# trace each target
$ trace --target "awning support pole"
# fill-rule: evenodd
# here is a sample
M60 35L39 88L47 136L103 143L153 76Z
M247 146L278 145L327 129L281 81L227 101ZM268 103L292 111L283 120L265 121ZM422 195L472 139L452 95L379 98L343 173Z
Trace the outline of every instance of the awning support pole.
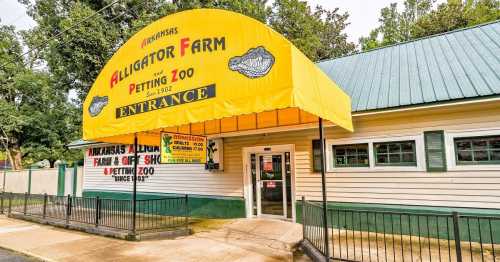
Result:
M325 256L325 261L329 261L329 245L328 230L327 207L327 194L326 189L325 166L325 150L323 128L323 120L320 116L319 121L319 129L320 143L321 151L320 149L321 169L322 188L323 208L323 218L324 236Z
M138 151L138 141L137 134L135 134L134 137L134 168L133 189L133 204L132 211L133 215L132 220L132 232L135 237L136 234L136 206L137 194L136 196L137 190L137 181Z

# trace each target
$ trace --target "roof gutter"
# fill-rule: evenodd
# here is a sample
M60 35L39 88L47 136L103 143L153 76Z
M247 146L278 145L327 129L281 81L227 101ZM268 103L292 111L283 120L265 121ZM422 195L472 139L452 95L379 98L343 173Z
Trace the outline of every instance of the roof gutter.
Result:
M480 99L472 99L464 101L460 101L436 103L427 105L420 105L408 106L400 107L392 109L386 109L369 111L361 112L353 112L352 115L353 117L362 116L366 116L380 114L400 112L419 110L426 109L438 108L451 106L455 106L473 104L479 103L490 102L500 101L500 96L491 97Z

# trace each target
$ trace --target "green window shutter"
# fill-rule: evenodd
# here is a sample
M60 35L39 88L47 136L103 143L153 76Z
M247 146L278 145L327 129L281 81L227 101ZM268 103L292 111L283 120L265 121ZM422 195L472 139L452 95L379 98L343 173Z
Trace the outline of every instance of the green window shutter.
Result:
M426 166L428 172L443 172L447 170L446 161L445 148L444 135L444 131L428 131L424 133L425 142L426 160Z

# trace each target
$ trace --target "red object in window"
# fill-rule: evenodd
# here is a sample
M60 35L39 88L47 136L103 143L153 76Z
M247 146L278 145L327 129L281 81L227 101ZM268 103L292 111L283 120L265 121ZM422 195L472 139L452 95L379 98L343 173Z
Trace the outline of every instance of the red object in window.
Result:
M276 183L274 181L271 181L267 182L267 188L276 188Z
M273 163L271 162L264 162L263 166L263 170L266 172L272 172L273 170Z

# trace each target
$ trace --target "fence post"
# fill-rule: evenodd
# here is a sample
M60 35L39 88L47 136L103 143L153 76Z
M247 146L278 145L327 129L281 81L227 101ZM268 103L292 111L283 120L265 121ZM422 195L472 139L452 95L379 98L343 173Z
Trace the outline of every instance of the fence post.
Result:
M71 204L72 200L71 195L68 194L67 199L66 220L66 224L69 225L69 219L71 215Z
M62 163L58 166L58 173L57 196L62 196L63 198L65 191L65 179L66 165Z
M30 165L28 173L28 189L27 191L29 195L31 192L31 188L32 174L32 170Z
M100 200L98 195L95 200L96 201L95 204L95 225L97 228L99 223L100 209Z
M27 213L27 206L28 194L29 193L25 192L24 203L24 207L23 212L25 216Z
M457 262L462 262L461 245L460 233L459 228L459 219L458 212L452 212L453 220L453 225L455 242L456 256L456 258Z
M5 192L6 181L6 177L7 171L5 170L4 169L3 176L2 191Z
M306 219L305 202L305 196L302 196L302 206L301 204L302 210L302 217L303 233L303 240L306 239L306 228L305 230L306 224Z
M189 226L188 227L189 223L189 219L188 221L189 213L188 198L188 194L186 194L185 197L185 209L186 213L185 220L186 230L188 230Z
M77 193L77 188L78 170L78 166L76 160L74 163L73 169L73 173L72 190L73 196L76 197Z
M6 193L2 192L0 194L1 194L0 205L0 211L2 215L4 212L4 194Z
M46 213L47 209L48 196L46 192L44 195L43 211L43 219L47 218L46 217Z
M9 216L11 214L12 204L12 197L13 193L11 192L10 191L9 198L8 212Z

